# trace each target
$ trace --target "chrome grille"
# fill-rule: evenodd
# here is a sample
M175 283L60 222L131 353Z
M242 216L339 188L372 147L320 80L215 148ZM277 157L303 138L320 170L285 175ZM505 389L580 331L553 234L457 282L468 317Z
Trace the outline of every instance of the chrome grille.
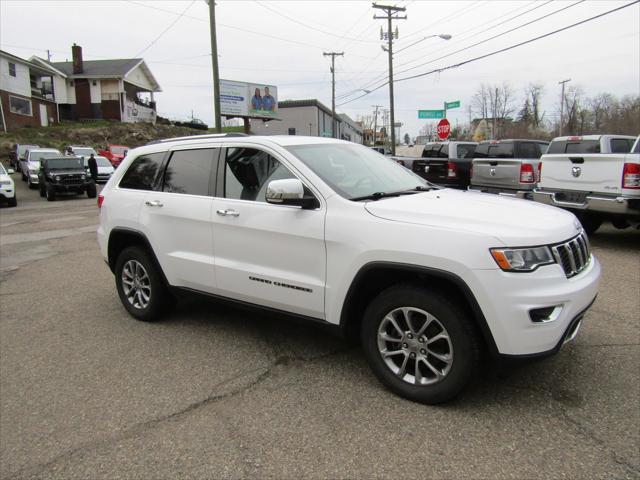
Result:
M554 256L559 265L561 265L568 279L578 274L586 268L590 261L590 252L588 240L586 235L583 231L581 234L568 241L551 247Z

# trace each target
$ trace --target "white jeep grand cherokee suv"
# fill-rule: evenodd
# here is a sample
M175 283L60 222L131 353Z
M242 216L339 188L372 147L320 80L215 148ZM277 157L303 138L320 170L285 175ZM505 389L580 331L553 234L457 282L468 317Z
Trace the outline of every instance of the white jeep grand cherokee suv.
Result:
M482 349L499 356L536 356L554 353L576 335L583 315L596 297L601 266L590 252L587 238L573 213L523 200L435 187L398 164L363 146L340 140L293 136L250 137L230 134L169 139L132 150L101 193L98 238L102 254L115 275L117 291L126 310L138 320L154 321L163 313L177 290L190 290L299 317L336 327L347 336L359 338L371 368L382 383L399 395L425 403L443 402L457 395L472 378Z

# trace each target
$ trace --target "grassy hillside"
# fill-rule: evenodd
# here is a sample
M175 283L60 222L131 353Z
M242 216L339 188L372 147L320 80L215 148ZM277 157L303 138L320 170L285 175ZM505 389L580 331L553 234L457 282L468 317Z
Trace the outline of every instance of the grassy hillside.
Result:
M124 145L132 148L143 145L153 140L181 136L206 134L211 132L170 125L133 124L105 121L98 121L89 123L78 123L66 122L56 126L33 128L22 128L12 132L0 134L0 157L6 158L14 143L36 144L42 147L49 147L61 150L68 145L84 145L102 149L107 144L115 144ZM225 127L224 132L242 132L244 127Z

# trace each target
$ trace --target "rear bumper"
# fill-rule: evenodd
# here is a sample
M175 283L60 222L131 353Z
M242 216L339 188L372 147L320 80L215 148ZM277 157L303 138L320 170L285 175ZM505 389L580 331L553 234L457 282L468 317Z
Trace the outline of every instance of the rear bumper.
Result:
M533 193L533 200L549 205L572 210L597 212L606 214L617 215L634 218L640 218L640 198L632 198L624 195L616 196L611 196L599 194L587 194L584 203L575 203L556 200L556 194L562 192L556 191L548 191L540 189L535 189Z
M486 193L489 193L518 198L530 200L534 198L532 197L533 189L508 189L497 187L492 187L475 185L471 185L467 188L470 190Z

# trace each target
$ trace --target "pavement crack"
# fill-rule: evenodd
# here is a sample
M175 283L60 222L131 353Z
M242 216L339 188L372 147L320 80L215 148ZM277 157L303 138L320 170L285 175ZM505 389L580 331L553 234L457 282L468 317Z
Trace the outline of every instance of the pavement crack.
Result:
M8 475L6 478L18 479L28 476L40 476L56 464L72 459L86 452L111 445L115 443L135 437L164 423L181 418L201 408L239 395L254 388L266 380L272 373L274 368L289 366L299 362L304 363L325 359L344 352L349 349L339 349L310 357L280 355L266 367L238 373L214 385L213 391L208 397L188 405L178 411L136 424L117 434L104 438L94 440L66 451L56 456L47 462L33 466L26 467ZM257 373L256 377L249 382L223 393L215 393L215 391L246 377Z

